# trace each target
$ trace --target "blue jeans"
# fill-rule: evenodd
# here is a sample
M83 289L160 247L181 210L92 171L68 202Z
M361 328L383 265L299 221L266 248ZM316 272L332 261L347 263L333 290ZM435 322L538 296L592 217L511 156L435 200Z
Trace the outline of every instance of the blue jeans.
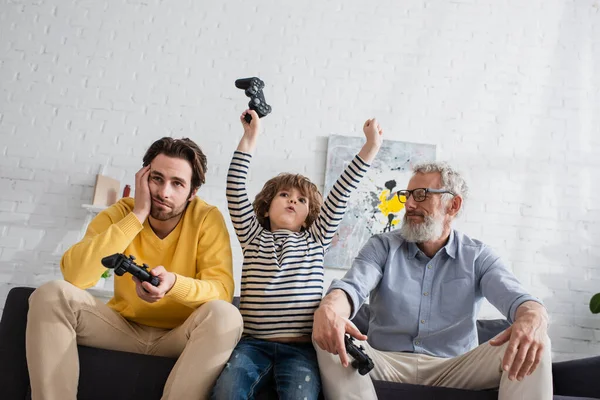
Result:
M240 400L253 399L264 386L274 381L274 387L281 400L295 400L299 399L314 400L318 399L321 387L320 377L316 353L311 342L305 343L278 343L244 336L236 347L218 379L212 393L212 400Z

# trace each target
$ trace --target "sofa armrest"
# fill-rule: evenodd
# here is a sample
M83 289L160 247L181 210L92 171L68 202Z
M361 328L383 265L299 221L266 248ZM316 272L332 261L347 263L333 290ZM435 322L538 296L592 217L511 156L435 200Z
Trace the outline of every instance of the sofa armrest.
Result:
M582 359L553 363L552 367L553 375L553 383L555 395L579 397L585 397L600 398L600 380L597 378L600 377L600 356L596 356Z
M10 290L7 297L0 323L0 387L2 391L2 397L9 399L25 399L29 386L29 377L27 367L25 347L25 334L27 322L28 304L29 295L36 289L21 287L17 287Z

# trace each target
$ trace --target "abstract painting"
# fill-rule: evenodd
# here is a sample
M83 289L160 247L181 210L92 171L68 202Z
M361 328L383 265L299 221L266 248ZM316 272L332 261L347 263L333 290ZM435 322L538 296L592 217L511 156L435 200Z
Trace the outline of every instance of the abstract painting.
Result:
M408 142L384 140L381 148L367 173L350 199L346 213L326 255L324 266L328 268L348 269L360 249L372 235L397 229L402 219L404 206L393 194L398 190L405 189L412 174L412 167L417 164L436 160L436 145L410 143ZM365 138L334 135L329 137L325 181L325 195L329 192L343 170L360 150L365 142Z

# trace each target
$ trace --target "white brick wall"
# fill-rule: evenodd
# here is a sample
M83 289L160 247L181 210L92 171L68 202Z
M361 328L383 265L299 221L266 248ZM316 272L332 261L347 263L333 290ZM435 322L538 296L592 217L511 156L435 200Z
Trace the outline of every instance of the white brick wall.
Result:
M12 286L38 284L59 276L58 265L61 253L77 240L87 215L81 204L90 203L95 174L105 165L107 174L130 184L149 143L163 135L188 136L200 143L209 158L208 184L199 191L202 197L226 211L223 185L229 158L241 134L238 117L248 100L232 84L236 78L257 75L267 81L266 96L274 111L264 122L265 128L250 186L255 193L266 179L281 171L299 171L323 185L327 135L358 134L365 117L377 116L385 128L386 138L437 144L440 158L450 161L466 172L473 193L458 227L496 247L527 287L547 303L552 319L551 335L557 360L600 353L600 317L588 313L589 297L600 289L600 216L598 174L600 170L600 79L595 67L600 65L600 4L599 0L501 1L310 1L289 3L229 1L225 2L133 0L60 2L48 0L0 1L0 303ZM237 274L241 256L236 243Z

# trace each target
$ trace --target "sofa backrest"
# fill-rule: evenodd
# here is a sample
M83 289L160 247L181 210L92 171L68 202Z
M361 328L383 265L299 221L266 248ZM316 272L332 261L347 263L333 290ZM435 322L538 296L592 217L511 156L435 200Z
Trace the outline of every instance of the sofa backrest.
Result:
M479 345L486 342L510 326L510 325L506 319L496 319L492 320L478 320L477 324L478 337ZM356 315L352 320L352 321L362 333L366 333L368 330L370 318L370 305L365 303L359 310Z

